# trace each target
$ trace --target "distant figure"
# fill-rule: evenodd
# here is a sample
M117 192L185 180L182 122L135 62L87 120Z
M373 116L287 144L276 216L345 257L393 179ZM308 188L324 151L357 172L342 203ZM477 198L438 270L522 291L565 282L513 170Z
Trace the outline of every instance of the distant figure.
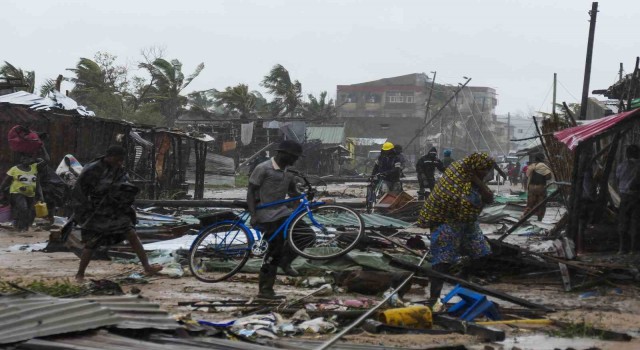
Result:
M525 190L527 189L528 180L527 175L528 168L531 163L532 162L527 162L525 166L523 168L521 173L522 181L521 180L522 185L522 189Z
M10 168L4 180L0 186L3 193L9 188L9 195L12 217L15 224L15 228L19 231L27 231L33 223L35 219L35 205L36 201L43 201L43 195L38 176L38 165L35 159L28 155L22 154L20 164Z
M528 184L527 186L528 194L527 205L524 211L523 215L527 215L531 210L546 198L546 187L547 181L551 180L552 176L551 169L543 162L544 158L542 154L535 155L535 162L528 166L527 171ZM536 212L539 221L542 221L547 207L543 204Z
M620 202L618 223L619 243L619 254L627 252L631 253L635 252L635 244L638 233L638 223L640 219L640 148L636 145L629 145L626 150L626 160L620 163L617 168L615 176L617 181L621 200Z
M403 153L403 147L400 145L395 145L394 150L402 168L400 177L404 179L405 176L403 172L406 167L407 160Z
M254 169L261 163L266 161L269 160L265 151L263 151L251 161L249 171L249 176L253 173Z
M383 180L383 192L402 191L402 184L400 180L402 172L402 161L397 155L394 149L396 147L390 142L385 142L382 146L380 154L374 165L372 172L372 176L380 175Z
M508 174L509 179L511 187L512 186L517 186L518 184L518 180L520 176L520 168L521 166L519 162L516 162L509 171Z
M453 152L449 149L447 149L443 151L444 157L442 160L443 165L445 169L449 167L449 165L455 161L456 160L451 157L452 153Z
M433 190L435 183L435 171L436 169L443 173L445 169L442 161L437 156L437 149L433 146L427 154L421 157L416 164L416 168L419 184L418 199L421 200L427 196L424 190L429 189L429 194Z

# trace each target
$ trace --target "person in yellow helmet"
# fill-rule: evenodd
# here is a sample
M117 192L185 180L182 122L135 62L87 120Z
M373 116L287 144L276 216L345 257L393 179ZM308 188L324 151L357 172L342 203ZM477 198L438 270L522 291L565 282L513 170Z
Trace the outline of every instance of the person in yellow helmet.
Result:
M372 172L372 176L375 176L379 175L383 181L383 192L396 191L402 191L402 185L400 181L402 170L402 162L395 151L395 146L390 142L385 142L382 146L380 155L374 165Z

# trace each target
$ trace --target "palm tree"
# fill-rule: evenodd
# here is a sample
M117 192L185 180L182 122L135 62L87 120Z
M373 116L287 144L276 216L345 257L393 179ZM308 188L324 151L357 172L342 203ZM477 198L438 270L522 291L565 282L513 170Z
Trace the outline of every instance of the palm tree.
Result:
M337 115L337 111L333 99L329 99L329 101L326 101L327 95L327 91L320 92L319 98L317 98L311 94L308 95L309 101L303 105L303 116L308 119L322 119L326 120L335 118Z
M302 96L301 82L297 81L292 81L288 71L282 66L282 65L278 64L273 67L268 75L264 77L261 85L267 89L269 93L273 94L275 96L274 101L275 106L281 115L290 115L291 117L295 116L296 111L300 105Z
M178 115L180 108L187 104L187 98L179 94L201 73L204 68L204 63L200 63L192 74L185 78L185 76L182 71L182 63L176 59L169 61L162 58L158 58L151 63L140 63L140 67L148 70L152 77L153 83L157 91L154 97L161 103L161 112L167 119L168 126L173 126Z
M13 81L22 86L17 89L29 92L29 93L33 93L35 89L35 71L25 71L12 65L5 60L4 65L0 66L0 76L8 80Z
M77 97L82 97L93 92L111 92L115 93L115 87L111 86L106 80L106 74L96 62L87 58L80 58L79 62L76 64L76 68L71 68L67 69L75 74L75 76L67 79L75 84L71 94Z
M215 97L216 91L212 89L211 90L199 91L195 91L187 95L188 99L188 104L192 110L196 110L209 112L215 105Z
M227 112L235 112L239 114L242 119L247 119L258 109L264 108L266 100L257 91L249 91L249 87L244 84L240 84L234 87L228 87L223 91L217 92L215 95L216 99L214 104L218 107L223 106Z
M123 94L115 84L115 82L109 75L105 68L93 60L86 58L80 58L75 68L71 68L67 69L76 75L67 79L75 84L74 88L70 91L70 96L75 99L78 103L86 106L100 116L110 118L119 119L123 118L125 108Z

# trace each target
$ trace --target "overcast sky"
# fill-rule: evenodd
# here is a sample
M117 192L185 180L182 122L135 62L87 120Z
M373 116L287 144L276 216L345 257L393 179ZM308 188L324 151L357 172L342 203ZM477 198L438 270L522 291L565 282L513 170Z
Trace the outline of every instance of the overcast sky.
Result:
M142 48L155 45L166 48L166 58L176 58L183 62L187 75L202 61L206 68L187 90L221 89L240 83L248 84L251 89L263 90L258 84L274 64L283 64L293 77L301 82L305 94L327 90L334 97L337 84L350 84L411 73L437 71L436 82L456 85L465 75L472 78L470 85L494 87L498 93L498 114L536 110L550 110L553 73L558 73L558 101L580 102L589 24L588 15L592 1L574 0L490 1L361 0L313 1L309 0L203 1L127 0L91 1L12 0L0 2L2 21L0 58L24 69L36 71L38 86L45 78L54 78L76 64L80 56L92 58L96 51L108 51L134 67ZM620 62L624 62L625 72L631 72L640 48L637 20L640 16L640 0L605 0L599 4L590 90L609 87L616 80Z

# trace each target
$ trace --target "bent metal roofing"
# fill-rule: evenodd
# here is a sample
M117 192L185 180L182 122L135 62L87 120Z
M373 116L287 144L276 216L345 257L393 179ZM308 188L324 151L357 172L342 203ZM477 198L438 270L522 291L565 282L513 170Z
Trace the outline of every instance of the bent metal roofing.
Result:
M68 299L56 298L44 295L22 295L1 296L0 301L0 344L7 344L41 337L95 329L108 326L124 329L147 329L174 330L182 327L157 305L135 296L107 297L101 297L81 299Z
M589 121L589 123L562 130L554 133L554 137L561 142L567 145L570 150L574 150L580 143L605 133L610 130L639 116L640 116L640 108L606 117L593 121Z

